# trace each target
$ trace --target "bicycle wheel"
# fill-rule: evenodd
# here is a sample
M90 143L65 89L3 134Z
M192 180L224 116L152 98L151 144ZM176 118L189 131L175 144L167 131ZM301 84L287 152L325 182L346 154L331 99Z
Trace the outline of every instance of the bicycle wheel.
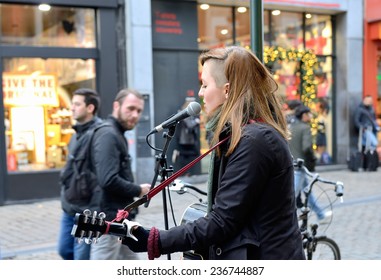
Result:
M341 258L340 251L339 247L335 241L329 238L325 237L317 237L309 244L307 244L306 253L307 259L310 260L340 260Z

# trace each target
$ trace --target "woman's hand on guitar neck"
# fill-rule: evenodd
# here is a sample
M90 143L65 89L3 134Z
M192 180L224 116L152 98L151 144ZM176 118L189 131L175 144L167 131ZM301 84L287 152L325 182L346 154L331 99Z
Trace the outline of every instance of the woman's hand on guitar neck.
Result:
M130 248L134 252L148 252L148 259L152 260L159 257L161 255L160 250L161 250L159 230L154 227L149 230L144 228L140 226L132 226L130 237L126 236L127 237L122 238L122 243Z

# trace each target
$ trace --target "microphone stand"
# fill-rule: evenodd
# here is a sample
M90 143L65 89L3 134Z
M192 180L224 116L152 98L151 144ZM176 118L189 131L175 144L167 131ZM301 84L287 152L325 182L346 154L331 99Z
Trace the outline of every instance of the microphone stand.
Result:
M156 163L155 172L153 180L151 184L151 190L155 185L159 174L161 178L161 182L164 182L168 176L168 173L173 173L173 167L167 167L167 158L166 154L170 143L175 133L176 127L176 123L169 127L168 132L163 134L163 136L166 140L162 151L160 155L156 155ZM169 228L167 208L167 202L166 193L164 189L162 192L163 205L163 209L165 229L168 230ZM143 205L147 208L149 205L150 199ZM171 259L171 255L167 253L167 259L169 260Z

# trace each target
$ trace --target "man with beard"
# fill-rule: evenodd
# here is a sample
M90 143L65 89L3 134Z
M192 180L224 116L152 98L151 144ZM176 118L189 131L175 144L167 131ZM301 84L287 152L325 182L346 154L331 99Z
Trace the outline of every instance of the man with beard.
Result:
M144 98L140 93L132 89L123 89L117 94L113 104L113 110L111 115L105 120L109 125L102 127L95 132L93 142L92 166L97 176L101 190L101 197L98 211L106 213L106 220L112 220L117 216L118 210L122 210L125 206L133 202L135 197L140 197L146 194L150 188L150 184L135 184L131 168L131 159L128 152L128 143L124 135L125 131L134 129L139 120L144 108ZM91 259L98 260L112 259L113 260L128 259L131 255L128 247L121 244L116 236L106 234L100 237L97 243L93 244L91 250ZM131 212L128 218L133 220L137 213Z

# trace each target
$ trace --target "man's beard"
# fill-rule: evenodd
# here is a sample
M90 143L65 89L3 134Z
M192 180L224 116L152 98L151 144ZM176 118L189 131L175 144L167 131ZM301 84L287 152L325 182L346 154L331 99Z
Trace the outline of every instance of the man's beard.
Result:
M122 118L120 109L119 108L118 115L118 119L117 117L118 122L119 122L125 131L130 130L131 130L135 127L133 126L131 127L128 123L128 121L124 121Z

